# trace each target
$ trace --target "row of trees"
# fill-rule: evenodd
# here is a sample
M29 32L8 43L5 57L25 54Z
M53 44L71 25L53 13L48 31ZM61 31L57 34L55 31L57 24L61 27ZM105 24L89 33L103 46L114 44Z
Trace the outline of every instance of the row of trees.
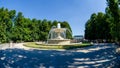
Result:
M107 0L107 4L108 6L105 11L105 13L99 12L97 14L95 13L92 14L90 18L87 22L85 26L85 38L89 40L102 40L104 39L109 41L113 40L117 42L120 42L120 12L119 1L117 0Z
M65 22L55 21L57 20L53 21L49 21L45 19L43 20L38 20L34 18L34 19L25 18L23 14L20 12L16 13L16 11L14 10L9 10L4 8L0 8L0 42L2 43L12 41L17 42L26 41L24 42L33 41L46 41L48 36L49 30L50 30L52 26L56 26L58 24L56 23L61 23L61 27L67 28L72 32L70 25L69 26L68 22L64 21ZM67 38L72 38L72 36L68 31L67 34Z

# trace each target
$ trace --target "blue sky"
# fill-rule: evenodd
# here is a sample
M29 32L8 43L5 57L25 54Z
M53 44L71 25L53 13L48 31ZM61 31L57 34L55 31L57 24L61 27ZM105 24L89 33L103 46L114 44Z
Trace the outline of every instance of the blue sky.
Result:
M0 7L4 7L10 9L8 10L13 10L13 9L17 11L18 12L22 12L25 17L29 18L33 19L31 18L41 19L41 20L45 19L53 21L55 20L60 21L65 21L69 22L70 25L72 29L73 33L73 35L84 35L85 25L86 21L89 19L91 14L93 13L102 12L104 13L105 11L106 5L107 7L106 2L107 4L106 0L0 0Z

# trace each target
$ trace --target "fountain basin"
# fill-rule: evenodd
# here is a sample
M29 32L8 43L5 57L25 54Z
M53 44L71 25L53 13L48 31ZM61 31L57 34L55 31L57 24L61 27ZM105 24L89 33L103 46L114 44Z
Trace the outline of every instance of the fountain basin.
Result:
M49 32L47 41L47 45L66 45L71 44L71 42L70 44L71 40L66 38L66 34L67 36L66 32L69 31L71 33L67 28L61 28L60 23L57 24L57 29L56 27L52 27L50 31Z
M59 39L48 39L48 42L46 43L51 44L58 44L62 45L63 43L63 45L68 44L70 44L70 39L61 39L63 40Z

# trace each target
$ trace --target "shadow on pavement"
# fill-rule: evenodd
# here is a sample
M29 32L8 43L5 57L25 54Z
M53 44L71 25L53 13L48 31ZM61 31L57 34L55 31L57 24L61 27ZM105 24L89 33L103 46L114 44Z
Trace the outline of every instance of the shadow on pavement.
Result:
M6 68L10 67L15 68L45 68L43 67L48 68L69 68L67 67L72 68L80 67L89 68L104 67L119 68L120 62L118 59L114 49L111 44L111 46L105 45L109 47L104 49L95 50L91 52L86 53L82 52L76 52L74 48L74 50L59 51L55 50L32 50L16 49L12 49L0 50L0 68ZM104 46L94 46L90 47L75 49L78 50L86 49L90 50L91 48L95 49L93 48L100 47L106 47Z

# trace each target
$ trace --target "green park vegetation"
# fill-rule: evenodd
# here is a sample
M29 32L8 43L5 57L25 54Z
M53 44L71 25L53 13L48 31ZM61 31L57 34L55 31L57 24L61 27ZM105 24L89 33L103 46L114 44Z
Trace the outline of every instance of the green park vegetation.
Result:
M107 5L108 5L105 10L105 13L99 12L97 14L95 13L92 14L90 18L87 22L85 26L85 38L89 40L100 40L98 41L103 40L107 40L109 42L116 42L120 44L120 0L105 0L107 1Z
M49 30L50 30L52 26L56 26L58 24L56 23L61 23L61 27L66 28L67 28L72 32L71 28L68 22L64 21L63 22L54 20L55 21L45 20L47 19L41 20L39 20L35 18L32 19L24 17L25 16L21 13L23 12L16 12L16 10L9 10L6 8L2 7L1 9L0 7L0 43L4 43L12 41L15 42L27 42L42 41L46 41L48 36ZM104 39L108 41L112 41L119 42L120 44L120 5L119 7L120 2L119 2L120 0L106 0L108 5L105 10L105 13L100 12L96 13L93 13L90 18L86 23L85 26L85 39L92 40L104 40ZM72 37L72 36L68 31L67 33L67 38L71 39Z
M53 45L41 44L37 44L34 42L28 42L24 44L24 46L32 48L45 49L71 49L78 48L91 46L91 44L89 43L78 44L68 45Z
M35 19L25 18L24 15L23 16L22 12L16 12L16 10L9 10L6 8L0 8L0 43L4 43L12 41L15 42L26 42L41 41L46 41L48 36L48 34L52 26L56 26L58 24L56 23L61 23L61 27L63 28L67 28L72 32L70 25L69 26L68 22L64 21L62 22L54 20L55 21L50 21L45 19L43 20L38 20L34 18ZM68 31L66 37L69 38L69 39L73 37L72 36Z

